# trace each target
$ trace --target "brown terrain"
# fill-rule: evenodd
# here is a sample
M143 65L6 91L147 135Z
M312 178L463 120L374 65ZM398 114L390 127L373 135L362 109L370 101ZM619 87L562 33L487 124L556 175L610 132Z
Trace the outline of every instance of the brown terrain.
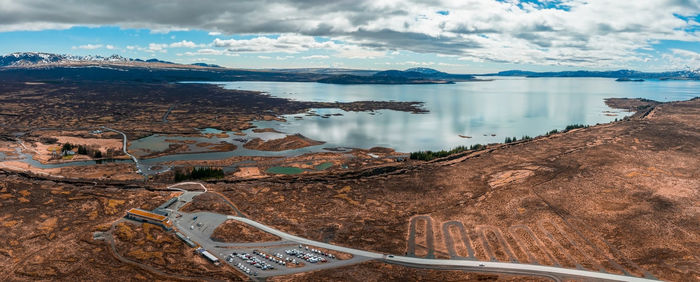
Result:
M212 279L242 281L245 277L241 273L229 267L217 267L199 255L172 234L167 233L157 226L146 223L121 222L114 226L113 236L117 253L125 259L138 264L149 266L171 279L198 280L208 280Z
M296 281L300 282L305 281L366 281L547 281L549 280L522 276L503 275L472 273L467 273L460 271L446 271L409 268L404 266L385 264L377 262L368 262L360 264L315 272L271 278L270 281Z
M293 135L288 135L283 138L269 140L265 141L259 138L253 139L243 145L245 148L263 151L282 151L287 150L296 149L324 144L325 142L318 141L310 139L300 134Z
M0 134L25 133L42 128L78 129L83 128L96 128L102 125L121 130L132 136L142 137L154 133L198 133L195 128L216 128L227 131L232 131L251 128L253 120L271 120L282 114L302 113L312 108L338 108L348 111L368 111L382 109L388 109L413 112L423 112L418 102L384 102L364 101L348 103L334 103L302 102L273 97L252 91L227 90L215 85L168 83L94 82L85 81L77 82L37 83L28 84L21 82L3 81L0 88Z
M700 236L698 192L700 185L700 151L700 98L689 101L650 106L632 118L623 121L541 137L532 141L490 146L487 150L467 153L455 159L427 163L415 162L381 170L374 169L315 177L286 177L215 185L214 189L221 191L237 204L243 213L264 223L301 236L351 247L391 253L448 258L452 255L468 257L470 247L477 259L534 263L591 269L678 281L700 279ZM416 230L412 241L409 228ZM256 193L259 189L267 189L265 194Z
M699 204L700 170L700 98L689 101L660 104L641 100L607 100L608 105L640 112L622 121L506 144L492 144L482 151L466 152L435 161L380 162L366 153L391 154L391 150L357 151L353 155L365 157L367 164L321 173L253 179L230 177L205 184L214 193L204 193L183 209L190 211L205 210L235 215L236 208L252 219L299 236L345 246L379 252L441 258L474 256L478 260L516 261L651 277L673 281L700 281L700 215ZM147 182L125 179L82 180L76 169L71 180L53 176L61 171L14 172L5 162L0 173L0 269L0 280L110 280L116 277L132 280L181 280L242 279L232 267L213 268L169 233L139 224L116 223L114 232L108 232L130 207L152 209L175 195L170 192L144 190L163 188L171 183L158 179ZM198 98L186 103L202 106L202 111L171 112L166 126L161 120L169 104L146 103L137 91L113 91L116 97L100 97L87 86L69 83L53 87L55 96L45 97L34 86L3 85L12 91L0 98L0 112L18 114L0 116L0 127L7 133L31 131L39 127L79 127L103 124L106 104L114 109L110 122L132 134L165 130L190 134L191 128L221 122L221 129L245 127L249 118L259 118L263 108L281 112L303 111L309 106L272 98L246 92L221 97L255 95L257 109L248 113L244 107L226 115L218 102L208 104ZM328 280L533 280L537 278L408 268L375 261L341 268L274 278L293 281ZM141 85L162 101L205 93L229 93L217 87L193 85ZM97 231L115 237L116 254L107 239L93 238ZM133 166L115 163L119 170L133 170ZM85 91L88 98L80 102L76 91ZM165 95L164 87L172 87L172 97ZM231 206L221 195L235 204Z
M281 239L279 237L249 226L249 225L232 220L228 220L217 227L211 237L215 241L230 243L255 242L260 242L277 241Z

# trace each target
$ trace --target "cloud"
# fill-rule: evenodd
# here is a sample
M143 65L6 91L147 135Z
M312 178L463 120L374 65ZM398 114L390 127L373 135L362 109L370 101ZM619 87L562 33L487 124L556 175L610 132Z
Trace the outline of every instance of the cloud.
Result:
M232 53L226 50L219 49L203 48L205 49L200 49L195 52L191 52L179 53L176 55L181 56L193 56L210 55L214 55L218 56L222 55L231 56L239 56L239 54L237 53Z
M661 40L700 42L700 33L695 19L700 12L700 0L646 0L624 1L592 0L525 1L481 0L384 1L368 0L346 1L296 0L181 1L174 4L169 0L136 1L42 0L1 1L0 31L62 29L74 26L95 26L116 25L122 28L146 28L154 32L168 32L174 30L210 30L210 35L231 34L274 34L279 36L262 36L249 39L216 39L213 44L230 52L295 53L318 49L330 49L347 58L377 58L396 50L457 56L466 60L531 64L605 67L645 60L639 51ZM153 49L150 45L143 50L163 53L167 48Z
M99 49L105 46L101 44L85 44L87 45L73 46L72 49L79 49L92 50ZM110 44L109 46L111 46Z
M192 48L203 47L203 45L197 44L193 43L195 42L184 40L182 40L182 41L169 44L169 47L172 48Z
M309 55L311 56L305 56L300 58L304 60L322 59L327 59L331 57L324 55Z
M268 59L272 59L272 57L268 56L264 56L260 55L262 56L256 56L260 59L264 59L266 60Z
M312 49L318 49L333 48L336 44L330 41L322 42L317 41L313 36L306 36L295 34L284 34L274 38L262 36L249 39L221 39L217 38L212 42L213 46L227 48L227 50L234 52L254 52L263 53L268 52L270 53L275 52L294 53L306 51Z
M662 57L667 63L669 65L669 69L681 69L685 68L692 69L700 69L700 53L688 50L680 49L670 49L671 53L663 54Z

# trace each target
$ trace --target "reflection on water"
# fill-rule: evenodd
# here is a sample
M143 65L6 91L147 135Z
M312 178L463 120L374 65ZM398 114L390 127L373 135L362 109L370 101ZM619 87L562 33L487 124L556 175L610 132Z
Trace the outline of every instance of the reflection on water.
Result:
M479 143L483 144L503 141L505 137L537 136L554 129L562 129L568 125L576 123L587 124L606 123L630 114L606 106L603 99L612 97L647 98L659 101L686 100L699 95L700 81L647 81L640 83L623 83L605 78L508 78L485 82L466 82L449 85L338 85L314 83L279 82L242 82L218 83L226 88L264 91L273 96L288 98L301 101L342 102L369 100L422 101L429 114L419 114L382 110L373 113L363 112L347 112L336 109L314 109L319 115L341 113L341 117L334 116L329 118L312 117L302 114L285 116L288 122L270 121L259 121L254 124L262 128L270 127L286 133L300 133L310 138L327 142L327 146L341 146L363 148L378 146L392 147L398 151L435 150Z
M238 146L237 150L226 152L203 152L208 149L191 144L188 153L168 155L139 161L142 171L147 174L153 174L170 168L149 169L165 162L184 160L218 160L238 156L294 156L336 147L369 148L377 146L390 147L402 152L446 149L461 145L484 144L504 141L505 137L537 136L554 129L562 129L570 124L588 124L605 123L631 114L606 107L603 99L612 97L645 98L660 101L687 100L700 95L700 81L649 81L633 83L623 83L603 78L505 78L484 82L467 82L448 85L337 85L313 83L279 82L243 82L217 83L226 88L264 91L273 96L303 101L340 102L365 101L422 101L429 114L415 114L386 110L371 112L347 112L337 109L313 109L319 116L301 114L285 116L288 122L270 121L258 121L254 124L260 128L272 128L288 134L300 133L310 138L327 142L322 145L277 152L251 150L241 147L248 140L258 137L265 140L284 137L284 134L265 132L260 134L247 129L245 138L229 132L227 137L210 136L181 137L157 135L131 141L129 150L140 156L168 149L170 139L177 142L189 140L199 143L227 142ZM47 168L82 165L95 165L95 160L45 165L22 153L20 159L36 167ZM223 132L213 129L204 129L202 133L215 135ZM226 171L234 171L236 166L248 163L242 162L228 167ZM342 114L342 116L320 117L326 114ZM332 164L323 164L317 169L321 170ZM278 168L282 173L289 172L287 168ZM0 154L0 161L8 157L4 154ZM131 162L131 160L113 160L117 162Z

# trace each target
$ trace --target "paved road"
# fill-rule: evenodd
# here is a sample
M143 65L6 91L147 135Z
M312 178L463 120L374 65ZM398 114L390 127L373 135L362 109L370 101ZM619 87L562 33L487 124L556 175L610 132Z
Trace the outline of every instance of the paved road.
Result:
M419 268L463 270L468 271L530 275L547 277L558 281L563 278L588 279L599 279L613 281L659 281L650 279L591 271L539 265L501 262L494 262L463 260L431 259L401 256L397 256L339 246L312 240L286 233L245 217L218 214L209 212L191 213L176 212L170 215L175 224L176 228L209 251L216 255L222 256L224 252L232 247L271 247L286 243L303 244L351 254L355 257L351 260L317 266L325 268L338 266L371 259L375 259L389 263ZM281 241L261 243L244 243L240 244L215 242L210 238L215 228L228 219L239 221L281 238ZM179 203L183 204L191 201L193 197L204 192L187 191L181 194ZM187 182L169 186L167 189L182 190L174 187L183 184L199 184L206 192L206 186L196 182ZM296 269L287 269L291 272L309 271L309 269L298 268ZM194 219L195 215L199 218L195 221L203 223L201 226L197 226Z
M601 279L613 281L658 281L649 279L598 272L547 266L513 263L437 259L429 259L400 256L393 256L328 244L303 238L286 233L246 218L231 216L227 218L242 222L287 240L328 249L381 260L390 263L398 264L415 267L442 269L457 269L484 272L507 273L543 276L553 278L559 281L558 277L593 279Z
M137 169L137 172L141 174L143 172L142 171L139 165L138 159L127 151L127 135L124 133L120 131L106 127L102 126L103 129L115 132L121 134L123 137L123 152L127 155L133 160L136 165Z

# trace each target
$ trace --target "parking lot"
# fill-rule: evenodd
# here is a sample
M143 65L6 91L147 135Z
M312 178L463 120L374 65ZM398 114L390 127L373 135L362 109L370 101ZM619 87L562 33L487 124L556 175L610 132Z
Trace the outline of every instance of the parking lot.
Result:
M265 277L300 272L329 267L336 267L340 264L346 264L329 253L324 253L312 247L303 245L289 245L252 249L229 249L228 251L219 253L219 255L223 255L224 261L230 265L251 276L256 277Z
M180 199L169 218L173 221L177 230L182 233L185 237L201 246L219 259L223 268L227 264L251 277L257 277L261 278L337 267L354 264L368 260L368 258L357 256L347 259L337 259L337 255L313 246L300 244L296 242L284 240L254 243L225 243L212 240L211 235L218 226L227 220L228 216L209 212L187 213L175 210L192 199L192 192L186 192Z

